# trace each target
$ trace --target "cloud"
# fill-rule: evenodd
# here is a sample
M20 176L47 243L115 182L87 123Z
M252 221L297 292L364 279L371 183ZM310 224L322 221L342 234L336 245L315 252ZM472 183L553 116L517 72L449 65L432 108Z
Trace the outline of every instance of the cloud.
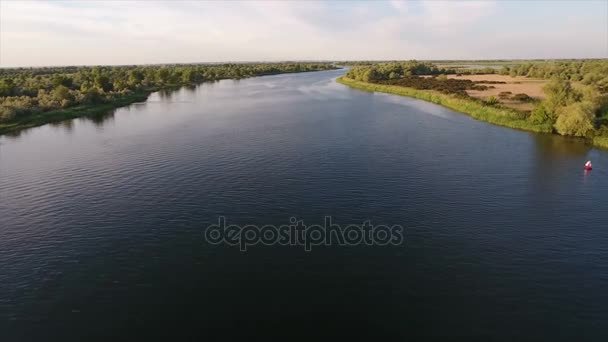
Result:
M465 1L461 2L451 1L428 1L423 3L427 14L425 17L426 26L439 32L443 33L454 32L458 33L463 28L467 28L476 23L479 19L490 16L496 9L497 2L493 1Z
M408 2L405 0L391 0L390 3L392 7L396 10L400 12L407 12L408 8Z
M600 57L608 51L606 29L608 4L596 2L571 2L561 6L562 10L546 11L547 3L534 7L531 2L524 3L485 1L457 1L323 2L305 1L212 2L208 1L174 2L140 1L30 2L0 1L0 66L87 64L116 64L303 59L429 59L452 58L502 58L510 56L543 57L549 53L554 57L567 54L574 45L581 56ZM574 22L585 31L585 37L577 38L568 27L559 23ZM546 50L534 49L535 44Z

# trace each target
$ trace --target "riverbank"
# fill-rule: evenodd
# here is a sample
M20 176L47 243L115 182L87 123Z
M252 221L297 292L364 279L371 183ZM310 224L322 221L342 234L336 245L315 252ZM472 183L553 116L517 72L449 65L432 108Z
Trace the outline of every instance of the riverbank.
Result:
M0 124L0 135L5 134L16 133L22 130L39 126L50 123L53 123L83 117L99 115L114 109L126 106L138 102L142 102L146 100L151 93L158 89L152 89L154 90L140 91L124 95L113 100L107 103L84 105L46 112L42 112L30 115L11 122Z
M448 108L468 115L476 119L498 125L516 129L540 133L552 133L552 126L545 124L535 124L525 119L522 113L506 108L499 108L488 106L476 101L459 98L453 96L430 90L421 90L398 86L376 84L358 81L344 77L338 77L337 82L350 87L362 90L379 92L411 97L441 105Z
M546 124L535 124L523 118L521 113L510 109L487 106L475 101L456 97L431 90L421 90L398 86L376 84L358 81L344 77L339 77L336 81L344 85L357 89L366 91L379 92L415 98L441 105L453 110L470 116L475 119L506 127L538 133L553 133L553 126ZM608 137L600 136L587 139L587 141L595 147L608 150Z
M41 99L39 94L33 105L31 98L24 96L0 97L0 102L4 99L8 99L6 107L15 114L7 116L11 119L3 119L0 110L0 135L7 134L16 134L22 130L39 126L50 123L54 123L81 117L89 117L103 114L114 109L145 101L151 93L162 90L175 90L185 86L192 86L209 81L217 81L225 79L242 79L251 77L268 76L291 73L299 73L337 69L334 65L262 64L249 64L243 65L206 66L200 70L193 66L188 69L174 71L175 75L171 76L171 69L161 66L159 70L144 69L137 71L139 76L144 77L145 72L151 73L148 77L152 79L163 78L172 80L152 84L133 86L132 88L121 88L123 92L105 92L101 90L96 103L82 103L61 109L60 100L69 98L73 102L75 98L83 94L78 94L80 86L71 84L72 89L63 86L63 92L57 93L57 88L51 91L46 91ZM129 77L123 75L119 77L108 71L99 71L97 76L106 87L113 87L122 83L122 87ZM55 74L59 79L70 80L66 83L73 83L73 74ZM213 74L202 74L205 70L214 68L218 70ZM47 103L46 108L37 104L43 100ZM11 90L17 93L24 90L18 90ZM51 109L49 103L55 103ZM184 79L185 74L187 81L179 81ZM122 70L114 70L117 74ZM121 67L107 67L117 69ZM11 81L13 85L17 81ZM115 78L112 83L111 77Z

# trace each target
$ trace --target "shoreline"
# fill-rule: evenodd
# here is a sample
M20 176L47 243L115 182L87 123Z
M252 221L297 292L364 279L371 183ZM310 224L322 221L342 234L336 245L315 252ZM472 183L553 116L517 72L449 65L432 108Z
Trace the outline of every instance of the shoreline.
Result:
M144 90L121 96L111 102L97 104L81 105L68 108L34 114L17 121L0 125L0 136L5 135L18 134L20 131L53 123L70 120L82 117L88 117L102 114L114 109L125 107L134 103L146 101L150 94L159 90L155 89L153 90Z
M128 106L134 103L146 101L151 93L163 90L176 90L189 85L181 84L171 84L161 87L153 87L136 91L128 94L123 95L109 102L94 104L83 104L71 107L33 114L27 116L12 122L0 123L0 136L7 135L18 134L24 130L41 126L52 123L70 120L82 117L89 117L102 114L112 110ZM213 81L228 80L237 80L256 77L272 76L286 74L292 74L321 71L336 70L340 68L323 70L309 70L301 71L272 73L257 75L252 77L234 78L224 78ZM191 84L191 86L197 86L206 82Z
M521 113L511 109L487 106L475 101L456 97L431 90L421 90L398 86L369 83L355 80L341 76L336 79L337 83L359 90L384 93L415 98L436 104L469 116L476 120L483 121L496 125L534 133L553 134L553 127L546 124L534 124L523 118ZM608 149L608 137L596 137L592 138L582 138L593 146L599 148Z

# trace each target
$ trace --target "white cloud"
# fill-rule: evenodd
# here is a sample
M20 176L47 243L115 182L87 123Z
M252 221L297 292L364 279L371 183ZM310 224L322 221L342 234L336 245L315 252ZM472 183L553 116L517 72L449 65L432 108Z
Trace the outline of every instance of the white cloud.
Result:
M495 10L497 5L495 1L465 1L461 2L453 1L428 1L423 4L428 14L425 19L428 27L442 33L457 32L461 29L472 25L478 20L492 14Z
M555 58L570 51L563 46L575 46L582 56L596 56L606 52L608 48L601 45L608 40L606 31L598 30L608 19L597 15L589 21L589 13L579 14L585 7L574 2L572 7L578 10L570 14L570 22L584 22L586 38L580 39L556 23L566 22L549 11L540 20L547 21L546 25L529 25L520 27L492 25L495 20L505 20L514 15L500 10L501 3L492 1L358 2L263 1L255 2L156 2L152 1L62 2L20 2L2 0L0 4L0 66L87 64L115 64L298 59L384 59L491 58L514 56L533 57L549 53ZM543 50L531 49L536 43L533 38L543 36ZM520 29L529 34L519 34Z
M391 0L390 3L392 7L398 11L403 12L407 12L408 8L408 2L405 0Z

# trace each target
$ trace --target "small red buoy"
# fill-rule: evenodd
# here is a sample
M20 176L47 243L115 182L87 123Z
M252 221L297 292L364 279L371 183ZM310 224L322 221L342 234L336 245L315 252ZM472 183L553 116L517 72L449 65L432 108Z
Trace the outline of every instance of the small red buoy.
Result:
M584 169L587 170L592 170L592 165L591 161L589 161L585 164Z

